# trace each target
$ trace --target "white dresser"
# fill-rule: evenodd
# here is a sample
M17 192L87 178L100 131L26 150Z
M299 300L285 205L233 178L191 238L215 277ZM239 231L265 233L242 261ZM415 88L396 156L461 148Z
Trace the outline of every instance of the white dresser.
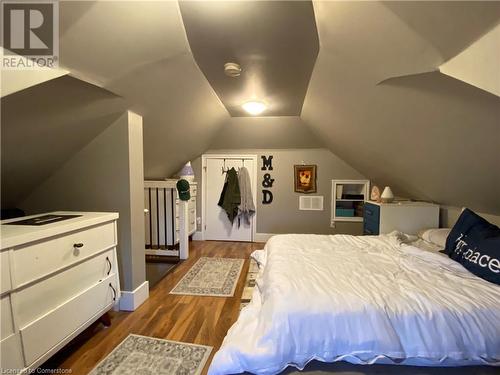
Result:
M1 232L1 329L1 369L13 369L36 368L79 333L118 303L120 288L116 253L118 213L53 212L48 214L38 215L2 221L0 226ZM43 225L17 225L19 221L41 217L47 217L37 223L49 222ZM79 215L72 218L55 222L60 215Z
M425 202L418 202L404 201L396 203L378 203L370 201L364 203L364 235L373 235L386 234L396 230L409 234L417 234L419 230L430 228L439 228L439 205Z

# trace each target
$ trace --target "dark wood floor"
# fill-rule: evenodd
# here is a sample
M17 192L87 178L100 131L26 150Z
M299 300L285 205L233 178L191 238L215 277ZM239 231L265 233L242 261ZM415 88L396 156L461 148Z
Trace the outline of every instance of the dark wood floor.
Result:
M154 287L150 291L150 298L134 312L112 312L112 326L106 329L100 324L96 324L81 335L45 364L44 368L60 368L71 369L74 375L85 375L107 355L130 333L190 343L214 346L209 362L221 344L229 328L238 317L240 300L249 263L248 259L251 252L256 249L262 248L263 244L235 242L192 241L189 259L179 265ZM170 291L195 262L201 256L209 257L245 258L244 266L233 298L169 295ZM207 364L203 374L209 369Z

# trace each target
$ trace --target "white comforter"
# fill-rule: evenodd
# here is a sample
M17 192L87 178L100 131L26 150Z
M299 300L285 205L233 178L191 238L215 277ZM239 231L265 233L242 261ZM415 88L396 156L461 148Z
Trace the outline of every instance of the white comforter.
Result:
M289 365L302 369L309 360L316 359L327 362L342 360L360 364L385 363L438 366L477 364L500 365L500 287L476 277L448 257L402 244L396 236L358 237L343 235L328 236L314 235L281 235L270 238L264 250L255 254L265 266L261 270L251 303L243 309L237 321L229 331L221 347L212 361L209 374L232 374L247 371L258 374L276 374Z

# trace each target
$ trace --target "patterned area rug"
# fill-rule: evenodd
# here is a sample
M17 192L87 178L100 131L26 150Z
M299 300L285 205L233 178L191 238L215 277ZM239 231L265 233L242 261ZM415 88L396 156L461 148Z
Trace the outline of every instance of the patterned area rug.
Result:
M246 279L244 288L241 299L240 306L240 311L246 306L250 303L256 283L256 279L258 275L259 270L257 262L254 259L250 258L250 264Z
M232 297L244 263L244 259L222 258L214 258L202 257L196 262L188 272L173 289L170 294L196 295L201 296L209 296Z
M113 351L90 372L90 375L171 375L175 374L192 375L200 375L203 369L213 347L207 346L183 343L136 335L129 335L126 339L121 342Z

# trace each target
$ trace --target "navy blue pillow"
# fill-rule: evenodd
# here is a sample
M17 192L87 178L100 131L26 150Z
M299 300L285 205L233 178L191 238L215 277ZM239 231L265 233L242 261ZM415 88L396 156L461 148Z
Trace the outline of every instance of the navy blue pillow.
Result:
M465 209L460 216L447 238L445 252L449 257L460 263L471 272L480 277L496 284L500 285L500 228L492 224L469 209Z

